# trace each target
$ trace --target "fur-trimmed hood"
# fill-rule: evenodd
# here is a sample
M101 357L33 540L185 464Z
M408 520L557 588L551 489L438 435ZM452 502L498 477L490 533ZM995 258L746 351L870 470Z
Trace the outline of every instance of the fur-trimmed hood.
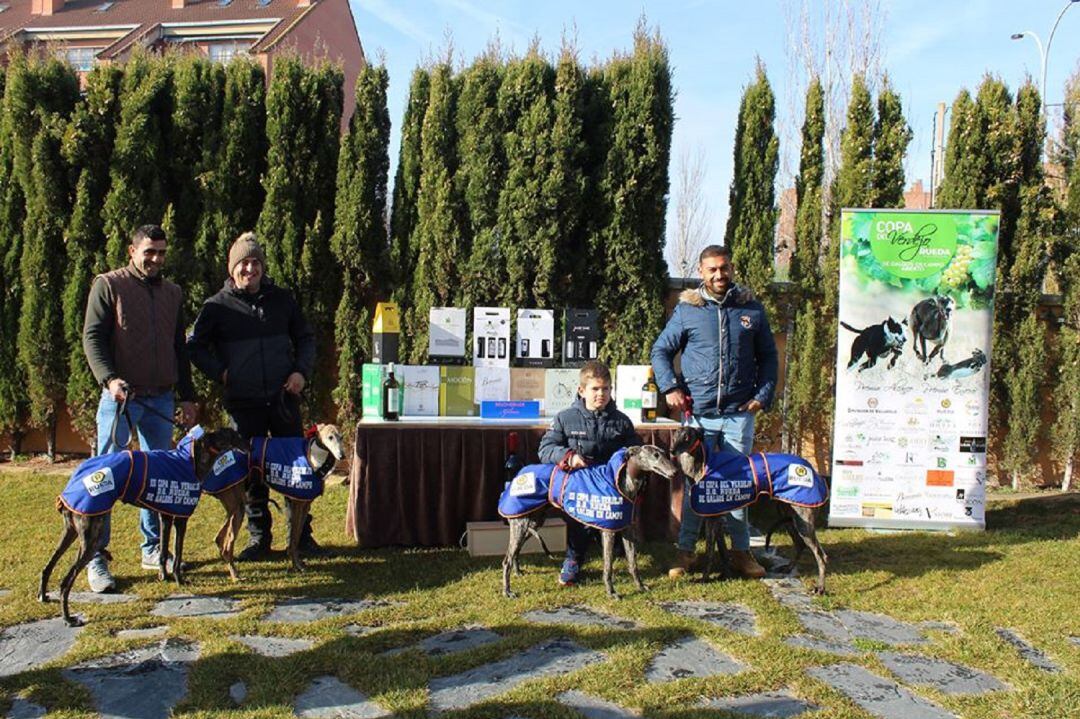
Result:
M680 302L699 307L704 306L707 302L705 286L700 284L697 288L691 289L687 289L680 293L679 298ZM733 303L739 305L746 304L754 299L754 294L750 288L736 284L733 284L729 289L727 295L721 303L722 305L729 297Z

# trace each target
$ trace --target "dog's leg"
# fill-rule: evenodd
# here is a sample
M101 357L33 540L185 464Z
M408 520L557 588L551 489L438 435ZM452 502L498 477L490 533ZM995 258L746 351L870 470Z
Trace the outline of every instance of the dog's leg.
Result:
M175 550L173 560L173 577L178 587L185 583L182 565L185 534L186 534L187 518L175 518L176 537L175 542Z
M294 570L300 572L305 571L305 566L300 556L299 549L300 540L306 520L310 504L306 502L300 502L286 497L286 512L288 516L289 538L288 553Z
M614 588L613 581L613 567L614 555L615 533L607 530L601 530L601 538L603 554L603 582L608 596L613 599L620 599Z
M79 551L73 563L61 581L61 615L67 625L73 627L82 626L85 622L80 618L71 616L69 608L69 595L78 574L90 561L99 547L101 534L104 526L103 515L92 517L73 517L72 521L79 539Z
M165 581L169 574L167 564L170 543L173 525L173 516L159 513L159 524L160 530L159 535L159 566L158 575L159 581ZM174 557L174 571L176 566Z
M637 562L637 549L639 538L638 525L632 522L622 533L622 539L624 551L628 566L628 571L638 590L647 592L647 588L639 576Z
M791 506L793 524L801 539L814 555L818 569L818 577L814 593L825 594L825 580L826 566L828 559L827 555L821 546L816 536L814 516L814 508Z
M62 519L64 526L63 532L54 552L41 572L39 585L38 600L42 602L48 602L47 587L52 572L60 557L65 553L77 536L77 532L72 521L70 512L64 508L62 512Z
M221 556L227 565L230 577L234 581L239 581L239 574L236 567L234 552L235 544L244 514L243 488L238 484L238 491L229 490L218 497L226 511L226 519L216 538L216 542Z
M721 520L714 517L709 517L704 520L705 536L705 554L702 580L706 582L710 580L714 558L714 548L716 537Z
M518 556L527 537L532 519L526 516L509 519L509 533L507 550L502 563L503 568L502 589L503 595L508 598L515 598L516 596L511 589L510 581L511 569L517 567Z

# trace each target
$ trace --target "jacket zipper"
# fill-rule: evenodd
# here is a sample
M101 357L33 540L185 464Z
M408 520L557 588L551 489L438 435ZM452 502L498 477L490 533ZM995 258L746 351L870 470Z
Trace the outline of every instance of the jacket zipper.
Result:
M723 391L724 371L723 373L724 350L724 339L723 317L724 309L721 301L718 305L717 313L718 331L718 347L719 351L718 364L718 383L716 403L717 405L716 409L718 414L722 414L722 405L721 400Z
M153 348L154 366L156 369L160 366L158 360L158 343L156 319L156 307L155 294L151 285L147 282L146 286L150 297L151 315L150 323L151 325L151 340Z

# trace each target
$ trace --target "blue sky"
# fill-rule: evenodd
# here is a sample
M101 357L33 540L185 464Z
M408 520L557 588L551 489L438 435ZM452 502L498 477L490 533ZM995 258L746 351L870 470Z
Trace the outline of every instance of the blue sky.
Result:
M742 90L752 74L756 55L763 59L776 95L779 121L800 124L790 103L787 18L796 2L776 0L743 1L683 0L628 2L621 0L504 0L350 0L367 57L386 62L390 77L389 100L393 131L391 142L392 176L399 142L398 128L406 102L408 80L415 66L434 56L441 56L449 35L457 63L470 62L497 34L504 48L524 50L535 35L549 54L557 52L563 32L575 33L582 60L588 63L630 46L633 30L642 12L670 46L677 118L672 149L673 160L683 148L702 148L707 158L705 193L710 209L712 238L720 241L726 220L736 115ZM1000 76L1014 92L1028 73L1039 82L1040 58L1033 40L1011 41L1011 33L1033 29L1044 41L1066 0L882 0L886 23L881 28L881 63L904 100L905 112L915 135L908 154L907 180L929 180L933 117L938 101L950 103L962 86L974 90L986 71ZM1066 77L1077 70L1080 59L1080 5L1079 1L1064 16L1055 34L1048 61L1047 103L1061 103ZM791 185L790 177L781 177L780 185Z

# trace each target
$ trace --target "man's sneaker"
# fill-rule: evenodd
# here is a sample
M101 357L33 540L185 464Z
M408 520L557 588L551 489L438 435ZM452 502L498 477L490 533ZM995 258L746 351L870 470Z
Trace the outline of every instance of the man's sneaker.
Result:
M669 579L677 579L681 578L691 571L695 569L697 565L697 559L695 553L690 551L678 550L675 561L668 572Z
M764 534L758 528L753 525L748 525L749 535L749 546L753 548L764 547L766 539Z
M270 553L270 548L269 543L255 542L247 544L247 547L236 556L236 561L245 562L261 561L268 558Z
M335 556L334 552L321 546L317 542L312 536L308 536L306 539L302 539L298 548L301 555L308 558L331 558Z
M565 559L562 565L558 582L560 586L573 586L578 583L579 563L572 559Z
M759 579L764 577L766 573L765 569L753 558L749 551L743 550L731 550L729 553L730 564L735 573L745 578L754 579Z
M98 555L91 559L87 566L87 578L91 591L95 593L107 593L115 591L116 587L115 579L108 569L108 565L106 561L102 556Z
M141 567L146 570L159 571L160 555L160 549L155 549L150 552L143 552L141 559ZM171 574L173 570L173 558L170 553L166 558L166 572ZM186 562L182 562L182 568L185 572L190 569L190 565Z

